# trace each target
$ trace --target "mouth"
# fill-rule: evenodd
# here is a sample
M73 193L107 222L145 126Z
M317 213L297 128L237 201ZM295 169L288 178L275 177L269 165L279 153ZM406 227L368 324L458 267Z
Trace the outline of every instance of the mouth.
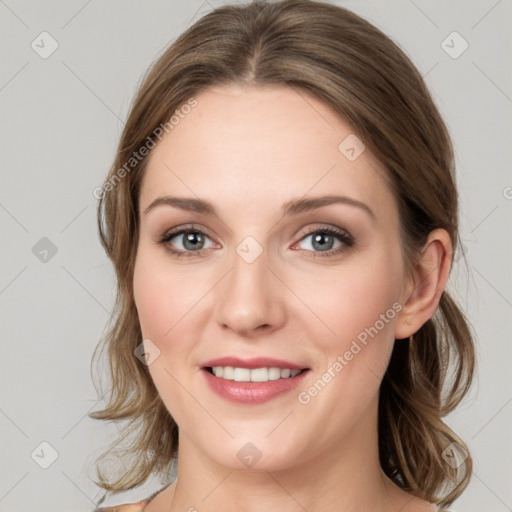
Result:
M233 357L211 360L201 367L201 371L210 389L219 396L227 401L251 405L260 404L271 400L290 392L302 382L311 369L289 362L266 358L241 359Z
M271 367L252 368L225 366L213 366L211 367L204 367L205 370L215 377L236 382L264 382L273 381L281 379L288 379L296 377L309 369L306 368L302 369L298 369Z

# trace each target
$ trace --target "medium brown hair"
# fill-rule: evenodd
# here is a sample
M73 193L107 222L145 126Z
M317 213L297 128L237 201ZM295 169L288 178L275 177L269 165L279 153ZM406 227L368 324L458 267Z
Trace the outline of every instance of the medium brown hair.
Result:
M186 30L148 70L136 95L98 203L98 224L102 245L114 265L117 278L117 298L109 327L98 347L107 350L110 384L106 408L89 415L102 420L129 420L119 440L99 459L98 463L116 450L128 465L112 480L104 477L98 465L99 485L109 492L117 493L143 484L151 474L167 474L177 454L179 429L160 398L147 369L133 354L143 339L135 306L132 283L139 232L139 193L148 157L138 159L127 171L126 164L147 143L157 144L155 128L166 124L180 107L209 86L240 84L255 86L287 86L320 99L344 119L385 168L399 206L402 251L407 272L411 272L431 230L442 227L449 233L455 251L459 243L458 208L453 149L449 134L421 76L404 52L376 27L347 9L326 2L306 0L288 0L223 6L208 13ZM388 369L381 384L379 406L379 449L381 465L386 475L402 488L422 498L444 506L450 505L467 486L473 469L470 455L455 469L443 459L443 451L453 442L469 453L465 444L441 419L460 403L471 384L475 363L473 335L469 323L446 289L435 313L409 340L396 340Z

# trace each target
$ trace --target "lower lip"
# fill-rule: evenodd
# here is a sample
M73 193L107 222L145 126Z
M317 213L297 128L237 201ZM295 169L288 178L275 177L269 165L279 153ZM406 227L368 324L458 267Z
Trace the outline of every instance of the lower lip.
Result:
M265 382L239 382L216 377L203 367L202 371L210 388L221 397L227 400L234 402L248 404L260 404L271 400L279 396L296 388L303 380L309 370L305 370L300 374L294 377L282 378Z

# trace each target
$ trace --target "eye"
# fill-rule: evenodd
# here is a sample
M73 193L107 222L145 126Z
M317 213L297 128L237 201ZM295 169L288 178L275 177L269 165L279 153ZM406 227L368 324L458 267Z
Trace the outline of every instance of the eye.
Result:
M195 257L200 255L202 251L217 246L203 231L191 225L172 230L164 234L160 240L161 244L165 245L166 249L176 256L181 257ZM309 253L308 257L327 257L339 254L354 246L354 240L351 235L344 231L336 228L329 227L325 227L311 231L301 238L299 244L305 240L312 239L302 249ZM209 239L210 245L206 244Z
M310 232L300 240L303 241L311 238L310 243L306 243L306 250L311 253L309 257L325 257L339 254L350 248L354 245L354 241L351 235L344 231L329 227L327 228L321 228ZM335 245L337 241L339 245Z
M202 231L192 226L186 226L166 233L160 240L160 243L164 244L171 253L177 256L193 257L198 255L203 249L207 249L215 246L209 237ZM207 239L212 243L209 247L206 243ZM177 242L172 242L175 238Z

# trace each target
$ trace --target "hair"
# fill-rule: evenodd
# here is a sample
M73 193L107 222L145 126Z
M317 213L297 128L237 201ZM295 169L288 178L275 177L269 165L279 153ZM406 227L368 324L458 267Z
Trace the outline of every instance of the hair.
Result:
M100 420L129 420L118 440L95 462L100 486L108 492L117 493L143 484L151 474L167 474L178 453L178 428L159 396L147 368L133 354L143 339L134 300L132 281L139 234L139 195L148 157L138 157L141 147L157 144L158 126L169 126L168 120L195 95L209 87L235 84L259 87L286 86L319 99L350 124L356 134L383 165L398 203L402 252L407 273L411 273L430 232L439 227L449 232L454 252L460 244L458 229L458 206L453 149L449 133L418 70L398 45L372 24L347 9L324 1L292 0L269 2L255 0L251 4L222 6L204 15L173 42L145 73L132 104L113 163L100 194L97 211L100 240L116 271L117 295L110 322L93 355L93 361L99 348L107 351L110 385L106 407L89 415ZM396 340L388 367L380 386L378 430L380 465L387 476L400 487L418 497L448 507L469 484L473 463L466 444L441 420L458 405L471 386L475 367L474 335L466 317L445 288L435 313L410 339ZM127 441L117 452L123 461L131 464L112 480L104 478L99 465L122 441ZM467 457L456 469L443 460L443 451L454 442ZM129 161L131 169L120 173Z

